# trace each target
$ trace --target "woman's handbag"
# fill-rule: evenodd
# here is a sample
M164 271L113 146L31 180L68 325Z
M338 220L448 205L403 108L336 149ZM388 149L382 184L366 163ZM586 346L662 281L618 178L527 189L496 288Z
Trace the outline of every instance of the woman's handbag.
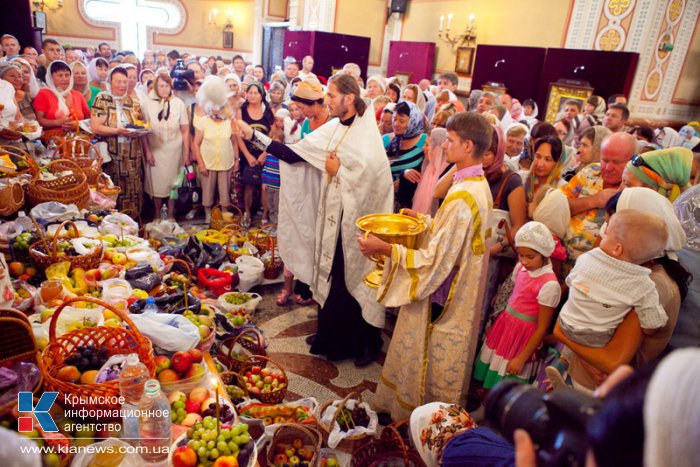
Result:
M508 246L495 256L515 258L515 247L513 240L510 236L510 232L512 225L509 211L496 208L500 205L503 192L506 185L511 176L518 176L513 172L509 172L502 182L493 205L494 207L492 211L490 229L497 243L506 243Z
M198 187L196 175L192 167L188 165L184 169L184 179L182 185L177 190L177 196L175 209L177 213L182 214L189 212L195 204L200 204L202 192L201 187Z
M260 165L252 167L252 166L247 165L243 167L241 175L241 183L244 185L261 185L262 167Z

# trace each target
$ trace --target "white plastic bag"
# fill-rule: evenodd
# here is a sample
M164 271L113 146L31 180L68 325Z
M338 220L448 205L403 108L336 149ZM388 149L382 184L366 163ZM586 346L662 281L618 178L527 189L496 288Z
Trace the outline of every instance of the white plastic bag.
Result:
M84 326L93 327L102 325L104 320L101 307L95 308L79 308L67 306L61 312L58 318L56 329L56 337L60 336L72 330L71 327L74 323L83 322ZM41 323L41 312L29 316L36 340L43 336L48 337L51 318L47 319L45 322Z
M332 429L328 438L328 447L333 449L337 447L340 442L346 437L359 434L367 434L376 437L378 425L378 417L376 412L372 410L366 402L362 402L359 406L365 409L369 418L369 423L368 427L357 427L353 428L348 431L341 431L340 426L337 422L333 424ZM320 418L327 426L331 425L334 416L341 401L337 399L325 409ZM351 411L355 408L357 401L352 399L345 402L345 407Z
M236 264L239 270L239 280L238 290L242 292L247 292L255 286L263 282L264 278L264 263L255 257L244 255L236 259Z
M138 223L128 215L121 213L116 213L105 216L103 219L100 226L100 231L103 235L110 234L119 236L124 235L132 235L137 236L139 228Z
M127 299L131 296L133 289L129 282L123 279L115 278L105 280L97 283L102 287L102 299L110 304L112 300Z
M228 292L218 297L217 302L217 306L226 312L233 310L244 309L248 313L252 315L256 310L258 305L262 301L262 297L258 294L254 293L245 293L250 296L250 299L245 302L241 304L233 304L226 301L226 297L236 292Z
M89 225L86 221L76 220L74 223L78 231L79 236L84 237L91 238L95 238L100 235L98 229ZM60 224L52 224L47 227L46 232L46 236L50 238L54 236ZM60 232L59 234L65 233L65 229L64 232Z
M128 249L125 253L128 259L137 262L135 263L145 262L149 263L156 271L160 270L164 268L164 263L157 252L148 247L139 246Z
M176 237L186 232L177 222L170 220L158 220L147 224L145 230L149 237L159 240L168 237Z
M68 220L80 217L80 211L75 204L71 204L67 205L56 201L51 201L49 202L41 203L31 209L30 214L35 219L47 222L62 221Z
M167 352L186 351L195 347L200 342L200 333L198 327L182 315L162 313L146 313L142 314L132 314L130 317L141 333L152 341L155 346Z
M73 247L78 254L85 255L93 252L96 247L103 243L99 240L82 237L74 238L70 240Z

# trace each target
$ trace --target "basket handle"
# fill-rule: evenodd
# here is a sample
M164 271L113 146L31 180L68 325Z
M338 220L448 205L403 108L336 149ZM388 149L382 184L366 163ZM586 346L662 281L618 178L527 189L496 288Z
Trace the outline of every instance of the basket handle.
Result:
M222 377L225 374L231 374L235 377L236 381L236 385L241 389L246 397L248 397L249 393L246 387L245 381L240 373L231 370L227 370L219 374L219 379L221 379L223 384L226 385L231 384L225 382Z
M345 405L349 399L352 399L353 397L357 397L359 402L361 400L358 395L358 394L354 392L350 392L342 399L336 408L336 410L329 426L329 431L332 431L335 423L337 423L337 419L340 414L345 407Z
M228 224L221 229L222 231L230 227L231 231L228 235L226 246L226 252L229 257L231 256L231 251L232 251L230 247L231 243L231 240L234 235L243 233L243 231L238 225L234 224Z
M49 250L49 245L41 227L38 223L34 218L33 216L29 216L30 219L34 225L39 235L40 239L44 245L44 248L48 256Z
M44 167L48 169L55 165L60 165L69 166L72 170L74 167L76 173L80 174L84 177L83 171L78 164L73 161L69 159L58 159L50 162Z
M37 175L40 169L38 165L34 159L29 153L22 149L18 147L4 145L0 145L0 150L11 154L15 156L15 157L19 157L25 160L29 166L32 176Z
M73 221L68 220L63 222L62 222L56 230L54 234L52 243L53 249L53 253L55 256L58 252L58 244L59 232L61 232L66 225L70 225L74 233L73 238L79 238L79 232L76 225ZM71 229L68 229L69 235L70 236Z
M249 334L253 334L258 346L262 348L263 346L263 339L260 331L256 328L251 327L244 330L234 337L226 340L222 345L230 340L231 342L228 347L228 351L227 355L229 358L233 358L231 354L236 344L244 335Z
M90 158L90 154L91 150L97 157L94 159L101 162L102 158L98 148L89 141L78 137L66 139L57 147L57 151L59 152L67 159L75 157L75 149L84 145L87 149L78 156L83 157ZM66 150L64 150L64 146L66 146Z
M143 340L143 336L128 315L128 314L101 300L90 296L82 296L78 297L73 297L66 300L57 308L51 318L49 329L49 340L51 341L55 340L58 317L65 307L77 302L90 302L103 307L113 312L127 324L135 334L138 339Z
M181 264L185 267L188 279L187 283L183 284L184 298L185 309L187 309L189 305L188 302L188 284L193 280L192 276L191 269L187 263L183 260L178 258L173 258L170 264L172 270L172 265L176 263Z
M380 438L384 443L396 444L403 452L405 464L403 465L409 465L409 454L410 450L400 433L399 428L407 423L409 419L405 419L398 422L387 425L382 431Z
M305 425L298 423L285 423L280 425L274 434L269 446L274 446L278 438L285 429L289 428L301 431L310 438L314 441L314 445L317 447L315 455L317 456L320 454L320 450L322 438L321 434L317 430Z

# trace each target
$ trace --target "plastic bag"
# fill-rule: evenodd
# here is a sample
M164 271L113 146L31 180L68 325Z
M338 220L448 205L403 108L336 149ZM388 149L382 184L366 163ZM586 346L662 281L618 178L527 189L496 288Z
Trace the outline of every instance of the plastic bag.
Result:
M102 287L102 299L107 302L120 299L128 299L131 295L133 290L131 284L127 281L123 279L114 278L102 281L98 284Z
M264 264L258 259L251 256L243 255L236 259L236 264L239 270L239 280L238 290L242 292L247 292L255 286L263 282L264 278Z
M116 208L116 200L114 200L102 193L91 188L89 190L89 196L87 208L90 210L110 210Z
M367 427L357 427L353 428L348 431L342 431L338 422L334 423L328 438L328 447L332 448L336 448L341 441L348 436L360 434L367 434L371 436L376 436L378 425L378 417L376 412L372 410L366 402L362 402L359 406L364 408L369 418L369 423ZM321 415L321 419L327 426L331 425L334 416L341 401L337 400L328 406ZM351 411L355 408L357 401L351 399L345 403L345 407Z
M148 236L158 240L162 240L168 237L177 237L177 236L185 233L184 229L176 222L171 220L159 220L146 224L145 229Z
M56 329L56 335L57 337L79 328L84 327L91 327L102 326L104 322L102 308L80 308L67 306L59 313ZM47 319L45 322L41 323L41 313L36 313L28 317L35 332L35 338L42 336L49 337L49 330L51 319ZM44 332L38 332L34 327L35 322Z
M75 204L71 204L67 205L56 201L51 201L49 202L41 203L31 209L30 214L37 222L44 223L69 220L80 217L80 211Z
M76 252L81 255L85 255L93 252L96 247L102 243L100 240L86 238L80 237L82 238L75 238L70 240L71 243Z
M128 355L118 354L110 357L103 365L98 372L95 382L100 383L118 379L122 368L125 366Z
M128 260L135 261L138 263L145 262L150 265L153 269L158 270L162 269L165 266L158 253L150 248L138 246L128 249L125 253Z
M0 426L0 459L2 459L4 465L20 467L42 467L42 455L35 441L19 434L16 432Z
M121 213L113 213L115 214L110 214L104 217L100 226L100 232L103 234L111 234L119 236L124 235L129 235L138 236L139 227L137 222L128 215Z
M88 467L92 465L96 465L95 460L97 453L104 452L110 452L108 447L113 447L111 452L118 453L125 453L123 459L119 462L112 465L118 465L121 467L139 467L144 465L144 461L134 448L126 442L116 438L108 438L106 440L90 445L90 449L82 450L77 453L73 459L71 466L76 467Z
M78 231L78 235L82 237L93 238L100 236L98 229L94 227L89 225L87 221L83 220L77 220L73 222ZM60 223L55 223L47 225L46 230L46 235L49 239L53 237L60 226ZM67 233L70 228L72 232L72 226L66 224L63 231L58 233L59 235Z
M149 292L161 283L162 281L161 277L155 273L150 273L128 281L133 288L140 289Z
M141 315L135 314L130 316L132 320L142 334L147 337L153 342L154 346L168 352L185 351L193 348L200 342L200 333L199 328L182 315L163 313L146 313Z

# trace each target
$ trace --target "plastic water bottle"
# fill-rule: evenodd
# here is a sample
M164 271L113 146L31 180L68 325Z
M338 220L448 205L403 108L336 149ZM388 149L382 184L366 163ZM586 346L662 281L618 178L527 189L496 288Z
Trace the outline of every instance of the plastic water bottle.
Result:
M165 395L161 391L160 384L156 379L151 379L146 382L143 396L140 403L141 417L139 421L139 430L140 444L143 449L141 452L141 456L144 461L151 463L157 463L166 460L168 456L168 449L170 445L171 431L171 424L170 405Z
M155 297L147 297L145 306L143 310L144 314L147 313L158 313L159 309L155 301Z
M138 441L139 435L138 417L136 412L144 392L144 386L149 377L149 372L146 366L140 362L137 354L129 354L126 360L126 364L122 369L119 375L119 382L120 394L124 399L124 403L122 406L122 439L133 444Z
M57 146L54 140L51 140L47 148L46 153L46 157L49 159L55 159L57 154Z
M164 221L168 219L168 209L166 204L164 203L163 203L160 211L160 215L161 221Z

